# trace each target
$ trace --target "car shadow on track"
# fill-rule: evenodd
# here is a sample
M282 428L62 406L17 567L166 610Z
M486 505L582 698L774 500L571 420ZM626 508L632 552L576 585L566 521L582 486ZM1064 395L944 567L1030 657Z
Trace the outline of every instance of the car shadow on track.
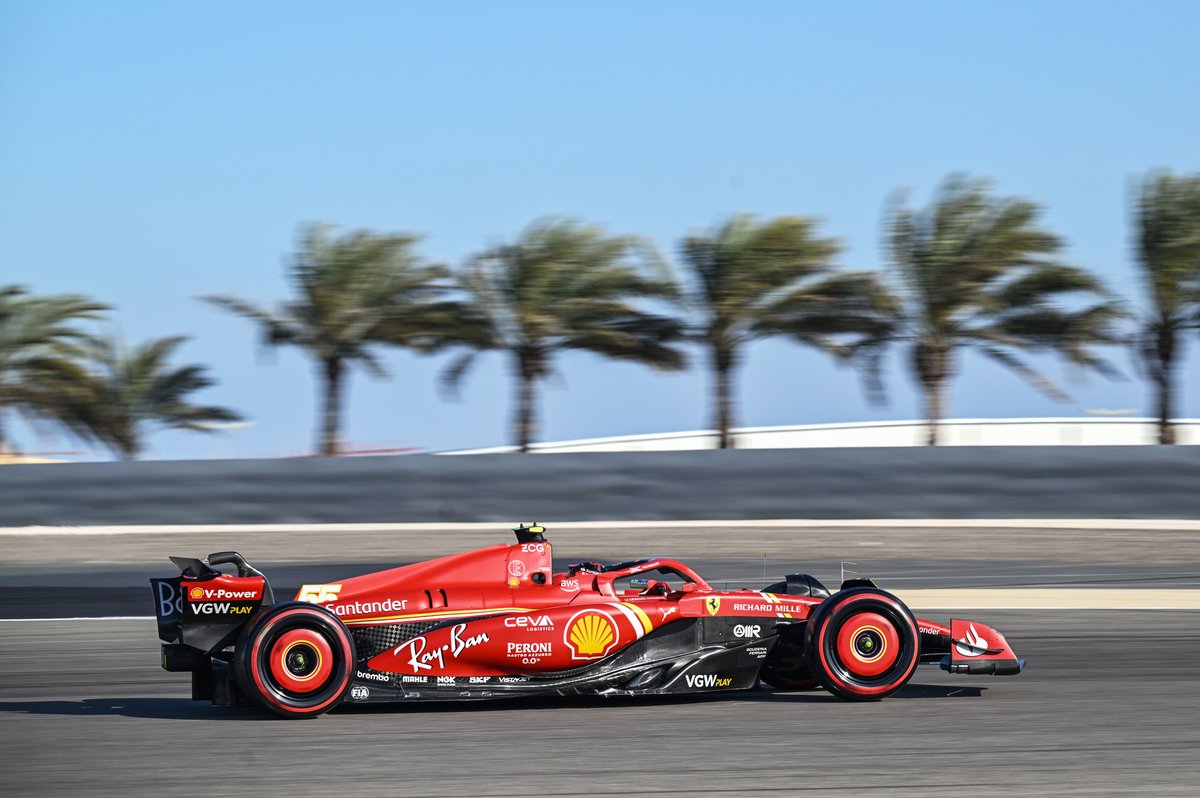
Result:
M422 703L346 704L333 711L338 715L471 713L495 711L525 711L663 706L710 703L808 703L819 704L842 703L840 699L820 689L793 691L760 689L751 691L694 695L640 696L617 696L517 697L489 700L458 702L453 701ZM285 720L254 707L221 708L183 698L158 698L126 697L122 698L92 698L80 700L0 701L0 713L85 717L90 716L117 716L148 719L247 721ZM979 698L987 688L910 684L887 699Z
M119 716L137 718L195 720L199 719L244 720L265 720L271 717L254 707L221 708L183 698L163 698L123 697L119 698L91 698L80 700L0 701L0 713L21 713L35 715L86 716Z
M957 687L942 685L923 685L910 683L886 700L905 699L963 698L981 698L988 687Z

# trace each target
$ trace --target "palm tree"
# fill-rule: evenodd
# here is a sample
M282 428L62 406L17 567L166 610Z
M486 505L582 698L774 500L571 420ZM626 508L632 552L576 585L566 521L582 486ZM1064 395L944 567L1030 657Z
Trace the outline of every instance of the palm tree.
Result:
M1143 358L1157 389L1158 440L1159 444L1174 444L1175 432L1171 422L1173 411L1175 362L1180 357L1185 331L1200 329L1200 176L1177 176L1164 173L1150 175L1142 183L1137 201L1137 225L1139 261L1153 307L1142 323L1140 341Z
M954 175L945 181L931 207L914 211L897 201L890 213L890 257L903 289L902 309L895 338L911 344L911 364L924 396L929 445L938 443L938 424L944 414L946 384L955 373L960 349L971 348L1013 370L1051 397L1064 400L1066 395L1017 356L1020 350L1057 352L1072 363L1106 373L1111 371L1091 347L1121 342L1114 323L1125 315L1094 276L1083 270L1062 264L1054 259L1062 246L1059 238L1037 225L1038 207L1027 200L992 198L988 182Z
M372 344L386 343L420 349L432 349L437 339L437 331L454 315L452 306L439 300L446 288L443 279L449 275L444 267L423 264L412 249L418 238L407 234L381 235L359 230L339 236L328 226L310 225L302 231L300 249L290 267L289 276L297 296L273 312L247 300L227 295L208 296L203 299L258 323L268 345L293 345L305 350L316 363L322 401L318 449L321 455L337 455L341 450L341 411L345 382L350 367L357 362L376 378L388 376L372 350Z
M62 409L57 392L49 388L58 378L76 376L79 372L80 343L85 335L76 325L79 321L97 318L107 307L86 297L75 295L33 296L20 286L0 286L0 455L11 449L4 426L6 411L15 410L33 417L57 417Z
M836 239L818 236L814 219L799 217L780 217L760 223L750 216L736 216L716 231L684 239L681 252L693 275L692 303L700 316L695 336L708 349L714 380L714 428L718 430L720 449L734 445L729 431L734 424L733 377L747 345L758 338L783 335L841 357L864 356L872 366L871 355L890 330L891 298L871 273L839 271L830 264L841 249Z
M212 423L238 421L242 416L223 407L191 404L189 396L214 384L200 365L174 366L169 363L174 351L188 338L176 336L150 340L129 350L115 337L91 339L87 345L88 357L93 367L80 378L60 385L60 392L71 411L63 418L80 437L99 441L124 460L136 459L143 450L148 431L154 427L210 432L214 430Z
M548 219L528 227L514 244L497 246L475 257L459 276L468 302L459 339L473 350L455 359L443 376L448 385L457 386L479 351L494 350L506 352L518 386L512 438L523 453L535 436L535 403L538 384L550 374L554 355L565 350L583 350L609 357L644 363L665 371L684 367L685 355L671 344L682 338L683 326L677 319L647 311L636 304L639 299L671 301L677 297L677 287L652 252L632 237L606 235L603 230L564 219Z

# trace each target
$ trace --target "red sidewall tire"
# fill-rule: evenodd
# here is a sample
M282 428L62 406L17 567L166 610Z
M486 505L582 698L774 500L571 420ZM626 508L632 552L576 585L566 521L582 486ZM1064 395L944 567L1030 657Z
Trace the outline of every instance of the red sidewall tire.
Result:
M889 593L873 588L865 587L851 589L834 595L821 604L806 628L806 653L812 672L831 693L849 700L878 700L897 691L912 677L919 661L919 634L915 619L904 603Z
M316 605L294 602L278 605L258 617L248 628L235 653L234 668L241 690L264 707L284 717L312 717L328 711L340 703L348 691L353 671L355 646L347 628L332 612Z

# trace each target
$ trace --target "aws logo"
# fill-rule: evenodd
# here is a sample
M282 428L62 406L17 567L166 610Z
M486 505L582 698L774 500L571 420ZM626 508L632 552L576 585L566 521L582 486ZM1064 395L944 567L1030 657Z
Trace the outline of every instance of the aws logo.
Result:
M609 615L597 610L585 610L572 617L565 628L564 641L570 650L572 660L590 660L604 657L614 650L619 641L619 631L617 625Z

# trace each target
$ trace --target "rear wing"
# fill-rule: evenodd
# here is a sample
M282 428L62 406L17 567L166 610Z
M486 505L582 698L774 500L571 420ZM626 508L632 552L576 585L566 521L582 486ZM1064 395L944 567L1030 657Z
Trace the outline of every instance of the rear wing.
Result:
M238 552L219 552L202 559L174 556L170 558L180 569L180 576L168 578L151 578L155 615L160 639L184 659L207 656L235 642L239 630L263 606L275 604L273 593L265 576L251 565ZM224 574L212 566L233 563L238 575ZM164 657L169 653L164 645Z

